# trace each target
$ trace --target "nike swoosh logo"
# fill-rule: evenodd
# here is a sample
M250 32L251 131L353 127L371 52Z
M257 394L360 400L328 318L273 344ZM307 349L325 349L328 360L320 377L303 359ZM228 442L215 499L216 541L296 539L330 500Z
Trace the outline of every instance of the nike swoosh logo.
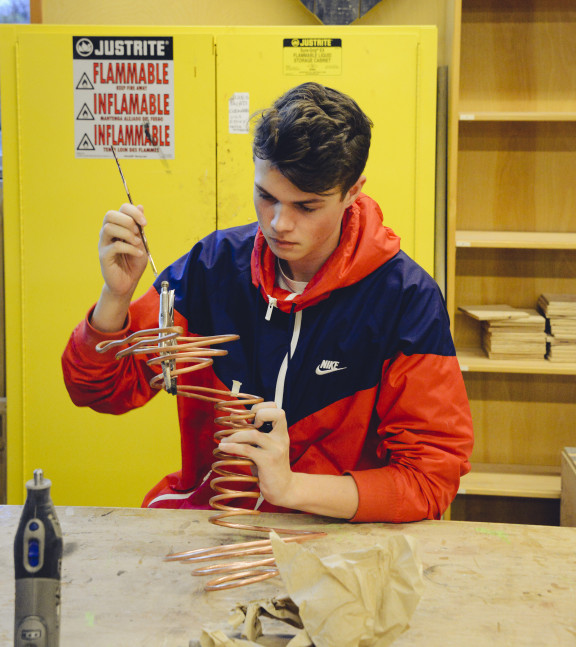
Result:
M335 372L338 371L344 370L348 367L339 367L323 369L318 366L315 371L317 375L322 375Z

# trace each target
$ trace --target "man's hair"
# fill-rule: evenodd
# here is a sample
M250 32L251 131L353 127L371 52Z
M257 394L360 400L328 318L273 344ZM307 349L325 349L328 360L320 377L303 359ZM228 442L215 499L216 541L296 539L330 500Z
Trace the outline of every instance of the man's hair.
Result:
M352 98L336 90L309 81L291 89L275 101L271 107L257 114L253 143L253 156L267 161L303 192L322 194L338 187L343 198L361 175L367 162L370 143L372 122Z

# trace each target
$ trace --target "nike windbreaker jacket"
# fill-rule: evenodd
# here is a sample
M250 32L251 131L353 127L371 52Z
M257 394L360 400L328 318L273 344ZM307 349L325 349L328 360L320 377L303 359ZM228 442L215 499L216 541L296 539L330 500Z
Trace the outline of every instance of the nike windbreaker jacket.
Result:
M190 252L166 269L146 294L131 305L126 329L114 334L103 334L91 327L89 317L74 330L62 358L65 382L74 403L115 415L145 404L157 391L148 386L154 371L141 357L114 358L114 351L98 355L95 344L157 326L160 282L167 280L175 293L175 324L183 327L186 334L209 335L237 333L241 339L224 345L229 355L214 358L214 366L183 376L183 382L230 390L234 379L242 383L241 390L274 401L286 411L291 441L291 463L293 471L353 476L359 491L359 506L353 521L402 522L438 518L454 498L462 475L468 472L473 436L469 405L449 329L449 321L443 300L435 281L400 249L399 238L383 224L381 210L373 200L363 194L345 213L341 243L298 297L275 285L275 259L256 224L215 232L196 244ZM178 397L182 458L182 470L165 477L146 497L142 505L177 508L207 507L213 493L210 484L216 413L212 404ZM264 501L261 511L278 510Z

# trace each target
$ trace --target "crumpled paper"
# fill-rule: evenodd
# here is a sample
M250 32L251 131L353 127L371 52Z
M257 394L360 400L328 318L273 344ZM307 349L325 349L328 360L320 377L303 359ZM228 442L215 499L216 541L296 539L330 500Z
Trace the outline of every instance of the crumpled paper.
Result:
M257 647L263 643L257 641L262 635L260 616L274 617L296 626L304 626L285 647L387 647L409 626L409 622L423 592L422 568L414 538L403 535L392 535L370 548L321 558L302 545L284 542L272 531L271 542L276 562L290 599L256 601L246 605L238 605L233 620L236 627L244 621L242 633L248 640L227 638L223 632L203 632L200 642L202 647Z
M242 635L252 641L257 640L263 633L260 617L265 617L278 619L299 629L303 629L303 625L299 613L298 606L288 597L283 598L276 598L265 600L252 601L246 605L241 604L237 604L235 612L230 619L232 626L236 628L243 624Z
M297 607L289 597L250 601L248 604L237 604L229 622L235 629L242 625L241 635L247 639L230 638L223 632L219 630L211 632L204 630L200 642L200 647L260 647L261 643L257 640L263 636L262 624L259 618L264 617L278 619L300 630L291 638L285 638L281 641L282 647L313 647L313 644L303 626ZM273 644L280 644L280 639Z

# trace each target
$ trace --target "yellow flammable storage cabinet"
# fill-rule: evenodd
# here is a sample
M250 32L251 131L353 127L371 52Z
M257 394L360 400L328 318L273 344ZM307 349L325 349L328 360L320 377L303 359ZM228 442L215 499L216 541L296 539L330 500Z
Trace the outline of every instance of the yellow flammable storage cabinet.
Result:
M253 174L247 118L290 87L311 79L352 94L375 123L365 191L380 202L386 223L402 236L403 248L431 272L433 267L436 62L436 30L431 27L324 27L222 28L10 25L0 27L0 78L4 171L8 440L8 501L14 505L23 501L24 483L39 466L53 482L54 501L60 505L138 506L146 492L164 475L180 468L178 423L174 398L162 392L142 409L116 417L73 406L62 380L60 358L70 333L98 297L102 285L96 243L104 214L127 200L109 145L114 145L134 203L146 205L148 243L159 271L214 228L240 225L255 219L251 202ZM137 294L142 294L155 277L148 268Z

